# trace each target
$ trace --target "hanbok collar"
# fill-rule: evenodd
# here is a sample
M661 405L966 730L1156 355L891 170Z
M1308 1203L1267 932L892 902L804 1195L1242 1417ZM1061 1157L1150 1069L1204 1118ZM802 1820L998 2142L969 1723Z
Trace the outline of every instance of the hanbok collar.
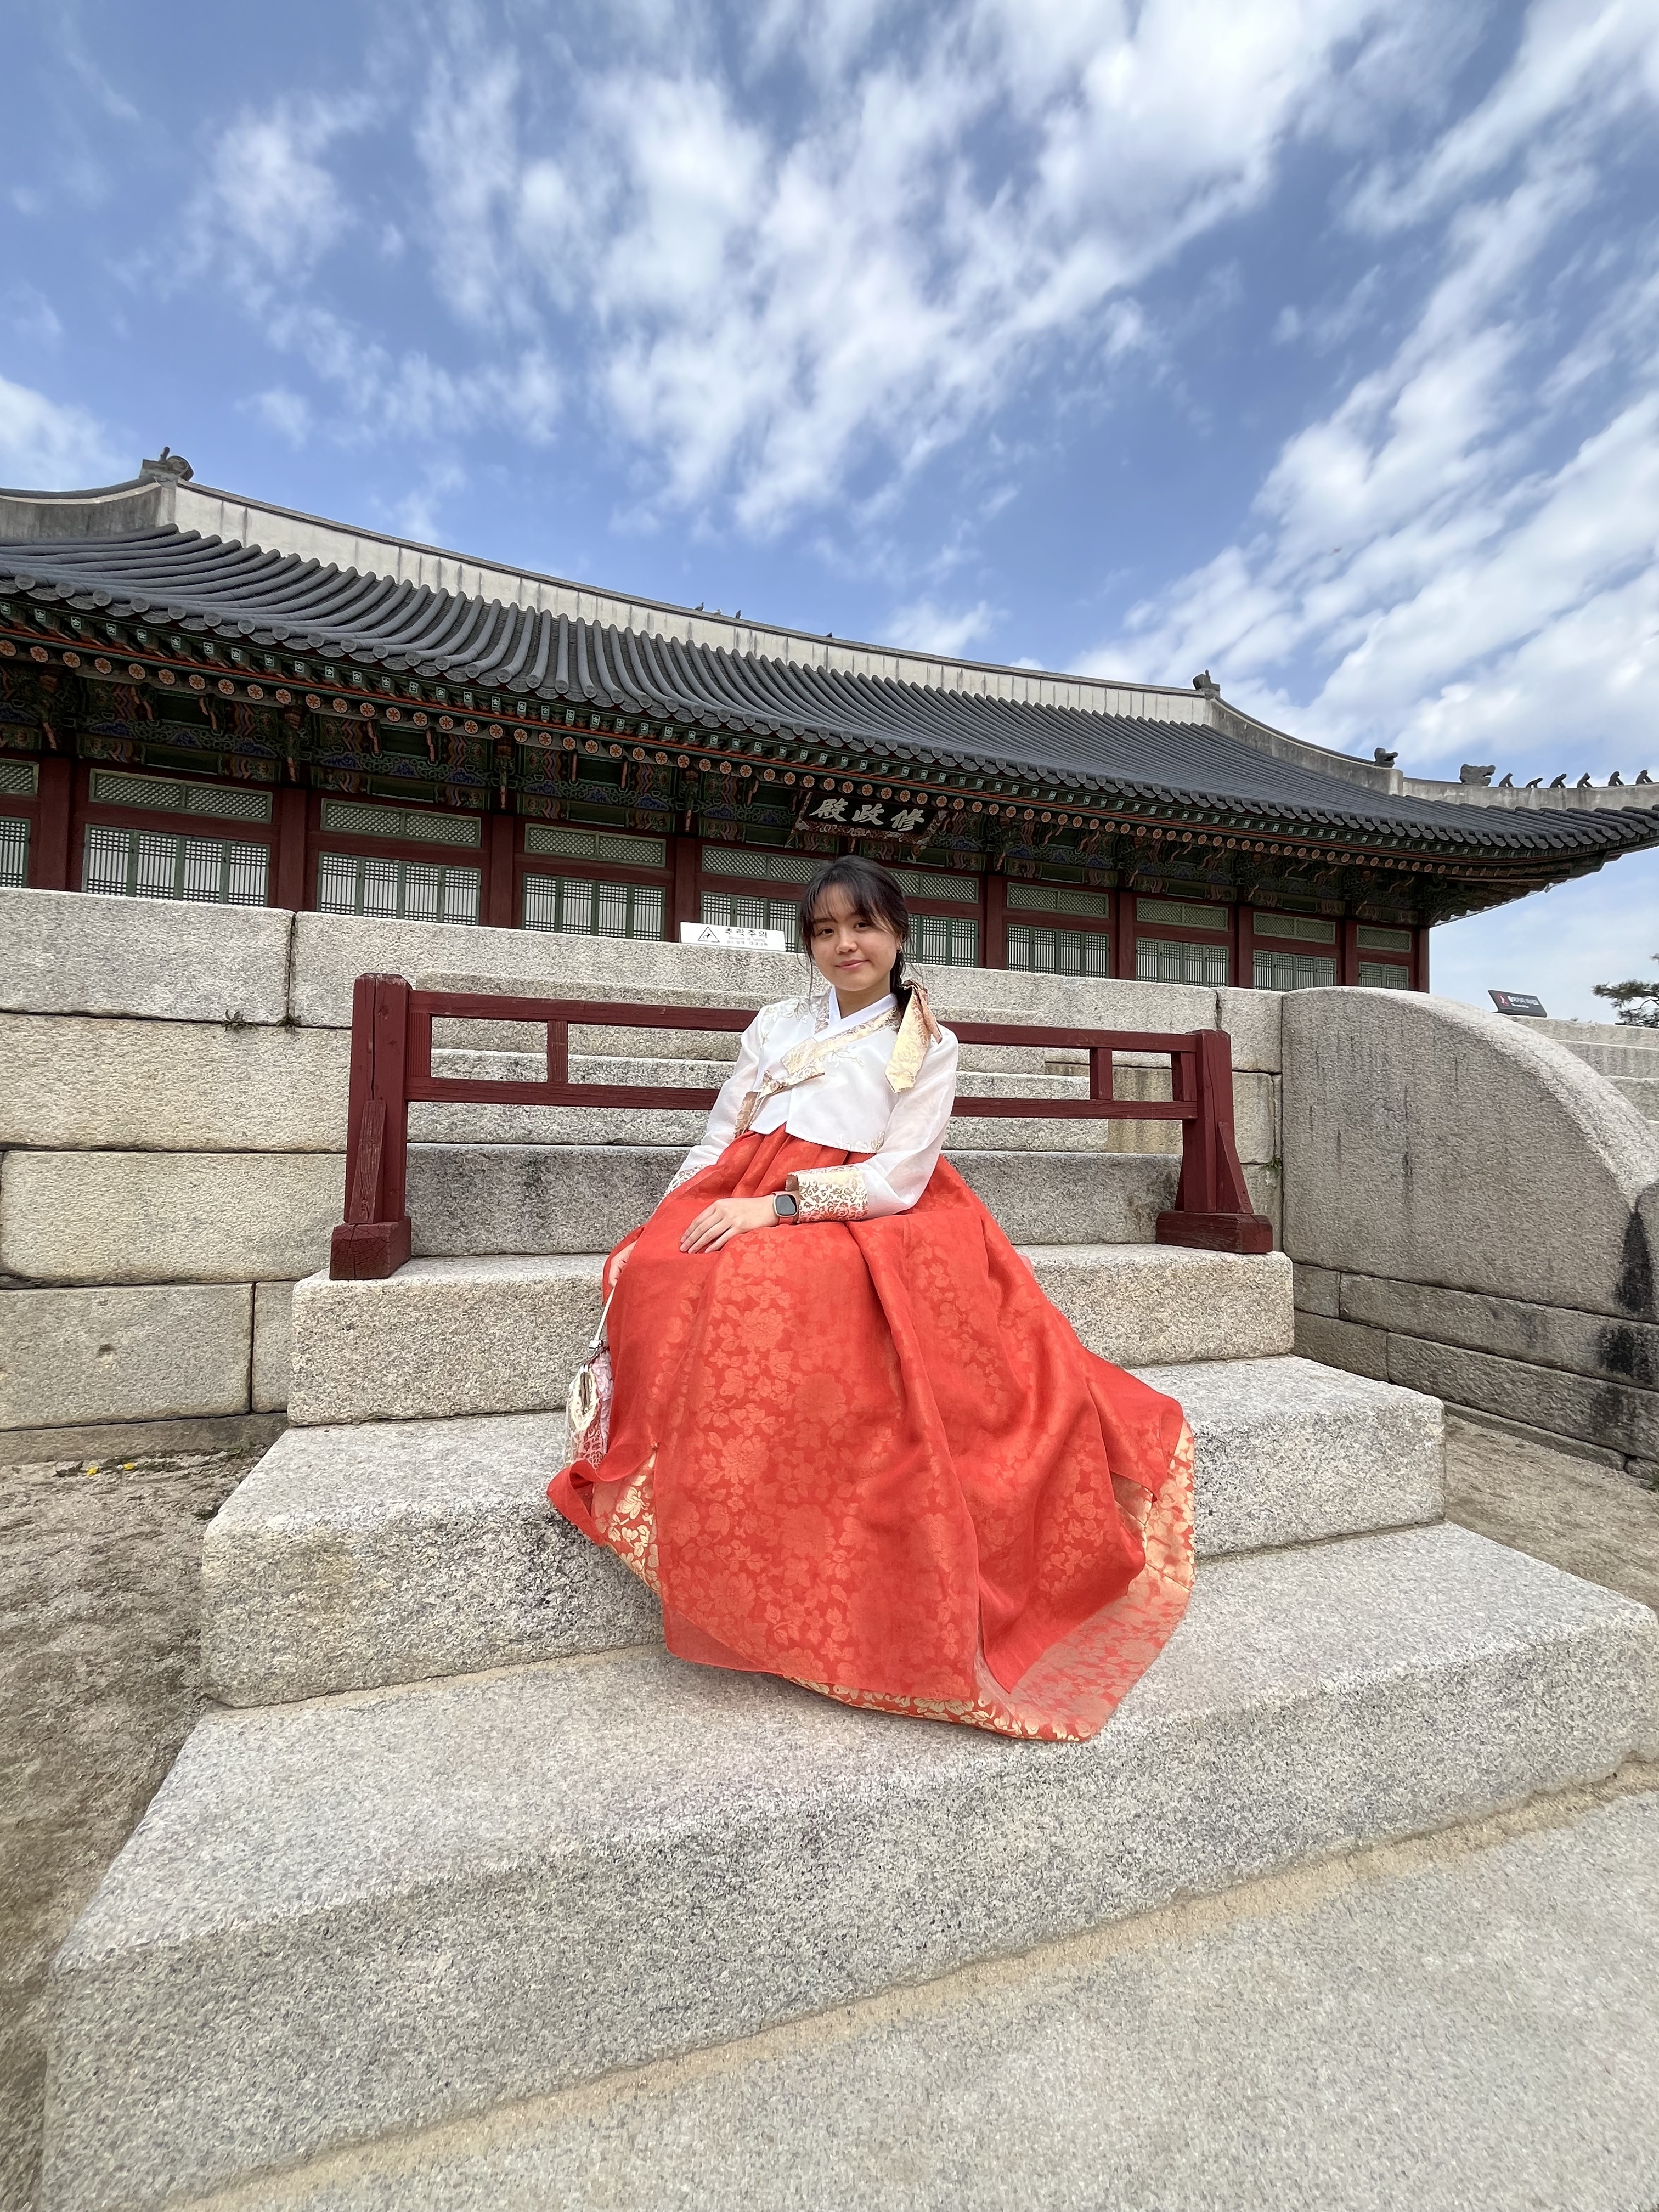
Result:
M829 1018L824 1026L817 1033L820 1036L833 1035L854 1023L884 1014L893 1008L895 1002L894 995L890 993L865 1006L854 1014L842 1014L837 994L832 986L828 994L827 1009Z
M823 1076L830 1061L870 1035L900 1026L893 997L890 994L879 1003L840 1019L788 1048L773 1067L763 1073L757 1086L746 1094L739 1112L736 1134L746 1134L761 1105L781 1091L790 1090Z

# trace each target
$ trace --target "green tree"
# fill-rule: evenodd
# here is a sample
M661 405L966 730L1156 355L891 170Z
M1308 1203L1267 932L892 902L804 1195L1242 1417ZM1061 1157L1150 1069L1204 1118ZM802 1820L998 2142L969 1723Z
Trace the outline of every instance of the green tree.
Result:
M1613 1002L1618 1008L1616 1018L1620 1024L1659 1029L1659 984L1632 980L1619 983L1594 986L1595 994ZM1659 953L1653 958L1659 962Z

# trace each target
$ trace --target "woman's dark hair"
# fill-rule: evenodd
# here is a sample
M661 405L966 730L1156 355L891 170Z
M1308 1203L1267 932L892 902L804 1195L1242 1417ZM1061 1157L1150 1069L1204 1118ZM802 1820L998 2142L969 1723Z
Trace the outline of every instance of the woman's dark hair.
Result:
M832 889L843 891L856 917L884 926L900 939L900 948L891 971L890 986L902 1012L908 1007L912 985L903 972L910 932L910 916L902 888L896 876L881 864L855 854L847 854L826 862L805 884L800 902L799 926L801 947L811 956L812 927L823 898Z

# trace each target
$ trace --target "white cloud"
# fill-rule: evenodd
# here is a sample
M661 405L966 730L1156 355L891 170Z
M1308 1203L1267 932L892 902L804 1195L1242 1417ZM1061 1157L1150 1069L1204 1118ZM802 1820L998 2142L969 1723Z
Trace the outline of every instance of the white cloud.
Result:
M285 387L275 387L256 394L251 404L261 421L297 448L308 441L312 428L312 410L304 397Z
M63 337L63 323L47 297L33 286L21 281L10 286L0 298L0 314L13 332L25 342L38 346L55 345Z
M969 609L951 611L925 598L897 610L890 617L884 633L895 645L953 658L965 655L969 647L989 635L998 617L995 610L983 599Z
M143 119L136 105L109 82L82 48L73 21L65 21L59 25L62 53L83 89L106 118L116 122L135 123Z
M440 519L441 500L465 486L465 472L451 459L428 465L418 484L410 488L392 509L391 522L398 535L428 545L444 543L444 533Z
M1382 287L1383 273L1381 264L1374 264L1338 301L1304 310L1289 304L1282 309L1273 327L1272 337L1276 345L1304 343L1316 352L1326 352L1346 343L1364 327L1376 307Z
M1634 82L1659 99L1659 69L1633 69L1636 29L1659 56L1659 6L1613 3L1591 18L1545 5L1531 18L1513 67L1475 115L1451 126L1407 187L1385 176L1356 194L1359 220L1439 222L1439 274L1392 358L1356 380L1333 410L1287 439L1255 500L1253 532L1146 602L1083 665L1176 682L1207 662L1236 698L1328 743L1359 749L1384 741L1420 773L1455 773L1461 760L1498 760L1518 775L1582 765L1601 776L1652 743L1636 709L1659 672L1659 231L1625 233L1594 270L1576 266L1572 244L1620 161ZM1439 204L1456 179L1495 170L1507 153L1510 173L1487 199ZM1540 116L1572 99L1580 104L1541 131ZM1651 106L1634 119L1650 135Z
M88 411L73 404L54 402L41 392L0 378L0 483L21 489L63 489L113 481L134 472L115 455L106 428Z
M452 307L469 322L482 324L503 313L514 329L526 326L525 301L517 295L500 233L501 215L510 212L520 182L514 101L520 79L514 56L474 46L463 21L461 52L454 58L441 53L434 64L414 137L428 181L435 274Z
M714 37L684 11L618 14L576 70L481 51L474 18L463 13L433 71L417 143L427 173L438 278L456 314L523 330L529 307L580 319L591 380L609 421L641 457L659 502L727 510L745 530L765 532L878 471L891 487L1006 398L1035 358L1085 345L1091 377L1146 335L1127 288L1268 191L1283 146L1341 115L1347 132L1389 82L1389 56L1425 13L1426 0L1304 0L1242 11L1224 0L980 0L960 10L905 14L852 0L827 9L775 0L762 17L750 68L787 67L788 100L767 101L730 78Z
M408 242L403 229L384 222L371 228L333 166L352 143L387 121L380 104L355 93L325 99L283 97L265 113L245 111L212 142L207 180L186 213L186 269L222 276L275 349L301 361L334 405L282 384L253 395L248 404L262 421L298 446L323 428L347 442L446 440L495 422L534 445L546 442L564 401L563 380L527 316L495 315L489 329L496 339L503 319L521 334L511 350L492 345L489 360L453 368L438 356L446 331L434 330L434 345L396 350L329 301L319 264L361 229L380 258L401 259ZM433 252L453 307L471 319L500 298L496 276L464 260L459 241L476 239L491 195L483 180L512 142L501 102L515 82L511 65L491 66L474 82L457 84L441 75L414 132L434 186Z
M1603 123L1634 104L1659 100L1659 23L1650 0L1535 0L1527 16L1515 61L1489 97L1443 135L1427 159L1376 167L1355 198L1354 215L1380 230L1408 224L1479 185L1523 151L1561 129L1563 119Z
M291 283L309 270L351 228L352 210L324 157L338 139L363 127L372 112L361 99L312 98L281 100L265 114L246 108L217 135L209 152L207 175L187 216L192 265L218 264L245 293L258 299L271 279Z
M455 371L417 349L398 355L329 307L301 300L267 307L266 335L274 347L302 361L319 383L332 391L343 413L329 426L331 435L353 444L397 439L421 441L461 436L487 423L502 425L533 446L547 443L563 404L563 383L557 368L538 344L490 363ZM251 404L262 420L298 445L314 434L319 409L303 395L281 386L257 394Z

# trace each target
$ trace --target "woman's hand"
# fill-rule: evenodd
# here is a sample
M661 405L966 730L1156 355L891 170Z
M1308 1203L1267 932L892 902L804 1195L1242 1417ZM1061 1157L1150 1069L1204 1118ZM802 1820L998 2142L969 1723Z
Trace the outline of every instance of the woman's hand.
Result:
M681 1239L681 1252L717 1251L737 1235L775 1225L778 1219L770 1196L754 1198L726 1198L714 1202L695 1218Z

